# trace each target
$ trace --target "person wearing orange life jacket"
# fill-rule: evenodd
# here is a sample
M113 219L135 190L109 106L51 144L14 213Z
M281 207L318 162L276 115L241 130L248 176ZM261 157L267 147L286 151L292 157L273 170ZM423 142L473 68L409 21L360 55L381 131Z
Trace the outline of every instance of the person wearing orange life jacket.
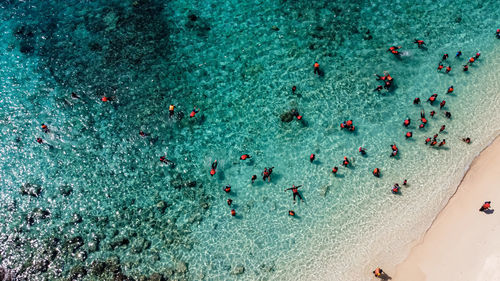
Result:
M338 171L338 166L337 168L336 166L332 168L332 172L336 177L336 175Z
M476 61L480 56L481 55L480 52L477 52L475 56Z
M400 187L398 183L395 183L395 184L392 189L392 193L395 194L397 194L399 191Z
M489 210L489 209L491 206L491 201L486 201L481 207L479 210L480 211L484 211Z
M397 156L398 150L397 146L394 144L392 146L391 144L392 152L390 156L390 157L394 157Z
M171 118L174 114L174 112L175 106L171 104L169 107L169 117Z
M428 138L426 138L425 142L426 146L430 141L431 143L431 139L429 136Z
M444 73L448 73L452 70L451 66L447 66L446 68L446 72Z
M444 131L446 127L447 126L443 125L442 126L439 131L440 132Z
M380 268L376 268L373 272L374 276L378 278L381 277L382 273L384 273L382 269Z
M230 185L226 185L224 189L223 190L227 193L229 193L231 190L231 186Z
M106 102L111 100L112 99L105 96L101 98L102 103L103 102Z
M174 163L168 159L164 156L162 156L159 158L160 162L164 163L168 165Z
M320 63L316 62L314 64L314 74L318 74L319 76L320 72L319 67L319 64Z
M430 96L427 101L429 101L431 104L432 106L435 101L437 97L437 94L434 94Z
M285 192L289 190L292 190L294 203L295 205L296 200L296 196L298 196L301 201L304 201L299 192L298 193L298 188L302 186L303 185L296 186L294 185L293 184L291 188L288 188L284 190Z
M417 43L419 48L422 48L424 44L425 45L426 45L424 41L422 40L414 39L414 43Z
M379 168L375 168L372 173L374 173L372 174L376 177L379 177L380 176L380 172Z
M474 63L475 59L474 57L471 57L468 62L470 64Z
M413 137L412 136L412 132L407 132L405 135L406 139Z
M446 144L446 140L444 139L439 143L438 147L440 147Z
M445 66L440 63L438 66L437 70L440 71L444 68L444 67Z
M263 178L264 181L269 178L269 174L270 175L268 170L266 167L263 172L260 174L264 177Z
M345 156L344 155L344 159L342 163L346 168L350 163L347 157Z
M213 176L215 175L218 162L217 164L217 160L214 160L214 161L211 166L210 175Z
M245 159L250 158L252 157L248 154L243 154L245 155L240 156L240 160L247 160Z
M425 117L425 111L423 110L421 110L421 115L420 113L421 117L421 121L424 125L425 124L427 123L427 119Z
M43 139L41 138L37 138L36 140L39 144L43 144Z
M47 125L43 123L42 122L41 127L44 132L45 133L46 133L50 132Z
M430 112L430 116L433 117L434 117L434 116L436 112L434 110Z
M440 109L441 109L445 106L446 102L445 100L444 100L440 102Z
M449 87L447 91L448 94L453 92L454 90L453 85Z
M310 162L312 163L315 159L315 154L311 154L310 157Z
M387 50L389 51L396 56L399 56L400 54L398 50L399 48L400 50L401 46L392 46Z
M201 110L197 109L195 108L197 107L194 107L190 114L190 118L196 117L194 116Z
M295 212L293 210L289 210L288 214L290 215L288 216L295 216Z
M411 121L410 117L409 119L408 117L407 119L405 119L403 124L406 128L407 127L410 125Z
M407 185L407 181L408 180L404 179L403 184L405 187Z
M432 143L431 141L430 146L434 146L438 143L437 142L436 140L432 140Z
M236 216L236 213L235 209L232 209L231 212L231 216Z

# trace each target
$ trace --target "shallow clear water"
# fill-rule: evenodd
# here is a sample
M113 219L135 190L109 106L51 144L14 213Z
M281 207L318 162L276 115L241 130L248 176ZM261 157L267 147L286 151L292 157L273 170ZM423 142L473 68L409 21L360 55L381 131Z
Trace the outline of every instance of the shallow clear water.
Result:
M4 2L0 11L1 52L0 165L0 264L22 279L49 280L71 276L89 280L108 279L120 273L137 279L157 273L173 278L193 280L364 280L374 265L401 258L403 246L420 235L453 192L472 159L499 133L499 41L493 36L498 23L499 2L428 1L418 5L410 1L344 3L297 1L203 1L195 3L180 1L141 1ZM392 91L372 92L378 83L372 74L388 70L397 82ZM446 138L447 145L437 150L423 144L426 137L434 135L444 123L447 128L437 139ZM304 121L280 122L280 115L296 107ZM449 75L435 71L444 52L451 55L445 63L454 67ZM20 187L28 183L42 187L38 197L20 194ZM433 92L447 102L443 110L424 102ZM305 202L293 203L291 191L282 192L293 184L298 185ZM467 73L461 72L461 65L479 50L482 54ZM402 121L412 117L413 139L405 140ZM398 195L390 194L391 185L408 178L409 185ZM353 118L357 130L353 133L340 130L339 123ZM403 55L399 60L386 51L390 45L403 45ZM424 108L429 122L425 129L417 129L420 110ZM271 183L261 181L261 171L274 165ZM427 50L418 49L412 40L419 37L427 42ZM174 169L158 161L163 154L176 163ZM399 146L399 158L389 158L392 142ZM219 163L215 177L209 177L210 165L215 158ZM325 75L313 75L313 62L318 61ZM339 166L344 155L353 160L350 169ZM238 216L232 217L226 199L231 197ZM370 172L377 166L382 170L382 178L374 178ZM169 118L168 105L176 104L176 116ZM202 110L193 118L187 117L194 105ZM356 151L359 145L368 149L365 158ZM106 261L107 270L101 270L95 261ZM240 162L239 157L248 152L253 158ZM341 167L336 178L330 172L333 166ZM469 146L460 140L467 135L473 140ZM454 85L454 95L445 95L448 86ZM47 124L51 132L44 134L39 126ZM227 183L233 187L229 195L222 190ZM414 97L421 97L422 105L412 105ZM308 158L312 152L318 158L311 164ZM452 119L444 118L444 110L451 111ZM111 102L100 102L103 96L113 97ZM298 216L289 218L287 210L294 210ZM252 186L250 178L255 174L259 177ZM42 146L35 141L38 136L44 139ZM435 118L428 117L431 110L437 111ZM463 58L453 57L461 49ZM81 98L71 99L72 91ZM141 130L150 136L138 136Z

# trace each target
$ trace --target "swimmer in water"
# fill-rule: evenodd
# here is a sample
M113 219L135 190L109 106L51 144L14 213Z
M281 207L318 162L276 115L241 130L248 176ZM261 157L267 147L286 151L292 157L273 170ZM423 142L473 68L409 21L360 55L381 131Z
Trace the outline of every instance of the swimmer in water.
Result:
M425 47L423 46L426 45L424 41L422 40L414 39L414 43L417 43L419 48Z
M296 88L295 84L293 87L292 85L292 93L295 94Z
M310 162L312 163L315 159L315 154L311 154L310 157Z
M414 99L413 104L420 104L420 97L419 99L418 97Z
M294 203L295 205L296 200L296 196L298 196L302 202L304 201L299 192L298 193L298 188L302 186L303 185L296 186L294 185L293 184L291 188L288 188L284 190L285 192L289 190L292 190Z
M407 132L405 135L406 139L408 139L412 137L412 132Z
M190 114L190 118L196 117L194 116L201 110L197 109L195 108L197 107L194 107Z
M444 67L445 66L440 63L438 66L437 70L440 71L444 68Z
M433 117L434 117L434 116L436 112L434 110L430 112L430 116Z
M374 173L372 174L376 177L380 177L380 172L379 168L375 168L372 173Z
M214 160L214 161L211 166L210 175L213 176L215 175L218 162L217 164L217 160Z
M405 119L403 124L406 128L407 127L410 125L411 121L410 117L409 119L408 117L407 119Z
M443 100L440 102L440 109L441 109L445 106L446 102L447 101Z
M347 157L345 156L344 155L344 159L342 163L346 168L350 163Z
M440 132L444 131L446 127L445 125L442 125L439 131Z
M366 149L362 147L359 147L358 151L362 154L360 155L365 155L366 153Z
M338 166L337 168L336 166L332 168L332 172L336 177L336 175L338 171Z
M464 138L461 140L468 144L470 144L471 140L468 136L467 138Z
M248 154L243 154L245 155L240 156L240 160L247 160L245 159L250 158L252 157Z
M257 178L257 176L256 175L252 175L251 179L252 185L254 183Z

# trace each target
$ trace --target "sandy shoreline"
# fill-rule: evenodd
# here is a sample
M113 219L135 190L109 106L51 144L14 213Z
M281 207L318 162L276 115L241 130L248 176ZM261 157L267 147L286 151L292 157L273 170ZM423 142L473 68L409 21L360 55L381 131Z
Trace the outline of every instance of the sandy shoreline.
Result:
M394 272L388 272L394 281L451 280L500 280L500 226L500 176L500 137L497 137L472 163L470 169L464 177L457 190L443 210L438 215L431 226L419 241L415 241L409 255L401 264L397 265ZM489 214L477 211L485 201L492 201L493 212Z

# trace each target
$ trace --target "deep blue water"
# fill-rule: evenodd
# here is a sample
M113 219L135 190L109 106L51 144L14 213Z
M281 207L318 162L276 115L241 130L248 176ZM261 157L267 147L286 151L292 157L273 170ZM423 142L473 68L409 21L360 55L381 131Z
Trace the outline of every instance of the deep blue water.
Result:
M499 133L499 42L493 34L499 26L498 1L393 1L389 2L273 1L141 1L2 1L1 8L0 130L0 265L19 280L96 280L164 278L183 280L363 280L373 264L400 259L403 246L420 235L452 193L472 159ZM372 74L388 71L396 82L389 91L373 92L379 83ZM437 133L443 124L447 127L437 138L448 143L439 149L424 145L424 139ZM293 203L291 192L282 190L296 184L306 202ZM435 70L444 53L451 55L443 64L453 67L449 75ZM280 117L295 108L304 118L283 123ZM444 108L424 102L433 93L438 93L438 101L447 100ZM460 69L477 51L482 54L466 73ZM408 179L399 196L390 193L393 183ZM265 167L274 167L271 182L264 182L260 175ZM356 132L340 130L340 122L353 119ZM429 121L424 129L417 129L421 109ZM386 51L391 45L402 46L400 58ZM398 158L389 157L393 142L400 148ZM215 176L209 174L211 164L216 158L219 162ZM426 40L426 48L419 50L413 38ZM349 169L340 166L344 155L352 160ZM158 160L163 154L176 165L166 165ZM313 74L313 63L320 63L321 76ZM370 174L376 166L383 172L379 179ZM407 130L401 124L407 116L413 121ZM468 135L474 140L468 146L460 140ZM363 157L356 151L361 145L369 152ZM201 109L194 118L188 117L193 107ZM333 166L340 167L336 178L330 173ZM405 140L405 131L413 131L413 139ZM222 190L228 183L233 187L228 195ZM238 159L246 152L253 157L244 161ZM171 118L168 109L170 104L177 106ZM389 241L386 236L398 233L398 239ZM411 104L415 97L421 97L421 105ZM456 90L449 96L446 91L452 84ZM316 153L316 160L310 164L309 154ZM40 124L46 124L50 132L44 133ZM452 119L444 117L445 110L452 113ZM288 210L295 210L296 217L288 216ZM234 201L230 208L226 202L229 197ZM257 179L253 185L250 179L255 173ZM454 56L461 49L463 57Z

